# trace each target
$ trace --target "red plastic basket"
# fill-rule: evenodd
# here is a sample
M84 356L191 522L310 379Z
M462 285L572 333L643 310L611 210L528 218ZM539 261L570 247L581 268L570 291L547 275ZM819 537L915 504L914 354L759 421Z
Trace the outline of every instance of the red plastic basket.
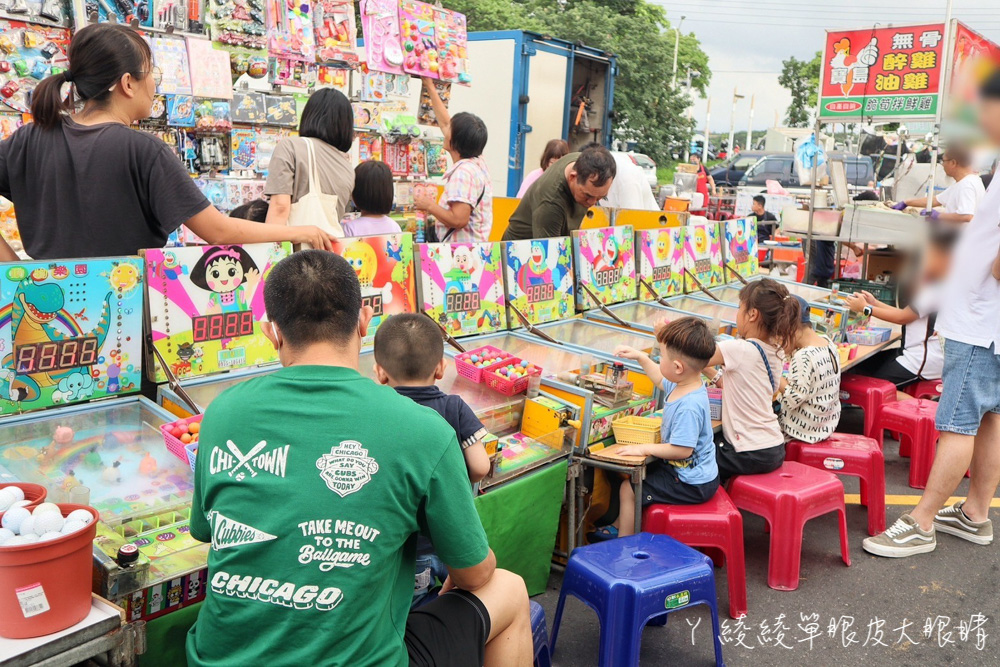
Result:
M456 370L459 375L477 383L482 383L484 372L509 362L512 357L512 355L492 346L487 345L458 355L455 359ZM474 355L479 355L485 353L501 354L505 357L494 364L483 367L477 367L468 360Z
M201 422L203 415L197 415L159 426L164 439L165 445L168 451L185 463L190 463L188 455L185 449L186 444L172 434L170 430L173 426L181 424L188 424L196 422Z
M512 380L500 374L495 370L490 370L484 373L484 380L488 387L505 395L510 396L526 391L528 384L529 376L534 375L540 375L542 371L541 367L535 366L528 375ZM513 357L506 361L509 363L521 363L520 359Z

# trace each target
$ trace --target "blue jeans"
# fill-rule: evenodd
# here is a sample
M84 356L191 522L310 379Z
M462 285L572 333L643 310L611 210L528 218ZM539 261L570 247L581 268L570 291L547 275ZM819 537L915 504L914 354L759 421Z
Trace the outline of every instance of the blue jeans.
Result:
M415 570L414 595L410 609L417 608L437 595L433 593L439 582L444 582L448 575L447 568L438 556L433 554L418 555L416 559Z
M992 345L988 349L952 340L945 340L944 352L943 388L936 415L936 430L965 435L976 435L983 417L988 412L1000 413L1000 359Z

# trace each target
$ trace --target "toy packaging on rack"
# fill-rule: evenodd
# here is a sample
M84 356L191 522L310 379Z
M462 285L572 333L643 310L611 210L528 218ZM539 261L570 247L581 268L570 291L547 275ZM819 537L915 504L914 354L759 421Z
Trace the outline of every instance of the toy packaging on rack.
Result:
M256 148L257 156L257 172L265 175L269 169L271 158L278 141L283 138L295 134L291 131L286 129L270 128L261 127L257 129L257 144Z
M418 110L417 121L421 125L437 127L438 123L433 108L430 97L426 89L422 87ZM450 106L451 90L451 83L438 81L434 84L440 99L446 108Z
M706 288L724 284L722 266L722 245L720 237L720 227L718 223L713 223L688 225L685 243L684 267L685 271L685 293L699 292L698 284Z
M3 197L0 197L0 235L11 247L16 252L22 250L23 246L16 218L15 210L11 201Z
M381 136L376 134L371 134L363 133L358 135L359 157L361 162L372 160L379 161L383 161L383 145Z
M257 167L257 132L252 128L234 128L231 133L231 169L235 171L248 172L255 171Z
M354 126L356 130L365 131L378 131L382 129L382 106L375 103L352 103L352 107L354 118Z
M262 124L266 122L266 116L264 108L264 94L259 92L238 91L233 94L232 104L232 118L234 123L253 124Z
M193 66L191 70L191 83L192 91L195 96L229 100L233 98L230 55L228 52L214 48L211 42L205 39L187 38L188 60Z
M316 0L313 7L316 49L316 60L322 63L345 63L353 66L359 63L356 39L355 4L354 0Z
M429 177L443 177L447 170L448 166L447 154L444 149L444 145L443 140L425 139L424 143L426 155L428 174Z
M230 209L234 208L250 201L263 198L264 194L265 181L257 179L233 178L225 178L223 181L226 191L226 198L229 204Z
M208 14L213 40L227 45L259 50L267 46L266 34L264 0L208 0L209 9Z
M384 161L390 168L393 176L404 177L409 176L410 164L410 160L409 153L410 145L406 143L399 143L387 142L384 147Z
M0 113L0 141L7 139L18 129L24 124L25 115L20 113Z
M424 141L415 139L410 142L408 154L409 160L409 177L416 179L426 179L428 176L428 168Z
M318 70L316 64L284 58L271 57L268 61L268 71L269 81L274 85L305 89L315 86L318 78Z
M423 310L453 336L461 336L493 332L507 328L507 320L499 243L439 243L435 244L419 244L418 266L419 270L418 295Z
M571 243L568 237L513 241L505 242L505 273L508 303L515 308L532 324L539 324L564 318L572 314L574 306L574 278L572 266ZM511 311L508 318L512 326L520 325L520 319Z
M0 414L8 414L116 395L136 388L140 381L142 327L141 323L143 270L141 260L135 257L105 259L4 263L0 279L0 300L7 305L0 314L0 338L5 352L0 370Z
M314 63L316 59L315 43L313 29L312 3L292 0L268 0L266 15L268 38L268 50L270 56L280 59Z
M261 331L260 322L264 318L263 285L273 265L291 254L291 244L268 244L211 246L145 250L148 294L149 326L153 343L177 377L201 376L221 371L277 362L277 352ZM151 353L146 360L151 381L162 382L167 378Z
M295 98L287 95L264 95L264 104L266 123L286 127L297 127L297 120L296 103Z
M157 89L158 93L168 95L193 95L187 43L184 38L170 35L153 35L147 38L156 64L162 72L162 79Z
M225 211L231 210L234 206L229 202L224 182L218 179L196 178L195 183L199 189L214 206L220 210ZM183 245L183 243L177 243L177 245ZM178 237L178 241L182 240Z
M683 268L684 264L683 255L687 227L671 227L657 229L639 230L636 234L636 251L639 258L638 267L638 276L652 287L661 298L683 294L684 279ZM654 301L654 295L640 283L639 288L639 299L643 301Z
M195 101L192 95L169 95L166 97L167 117L167 125L174 127L195 127Z
M374 314L363 342L365 346L370 345L379 326L391 315L415 312L415 296L412 235L400 233L394 234L338 239L334 241L333 251L346 259L355 271L361 284L362 303L372 307Z
M28 113L31 93L40 81L51 74L68 69L68 60L66 54L70 38L69 30L28 24L17 21L0 21L0 102L19 113Z
M6 0L0 7L0 17L9 18L15 21L26 21L36 25L41 25L53 27L68 28L72 26L73 10L68 0ZM88 14L90 6L88 2ZM93 6L94 12L97 6Z
M195 129L199 132L228 132L232 129L231 112L230 102L222 100L199 99L195 100Z
M737 279L732 275L733 269L744 278L750 278L756 276L759 270L758 244L756 218L749 217L729 220L724 222L726 239L724 256L726 264L724 270L727 283Z
M441 80L469 85L471 81L468 57L468 40L466 18L463 14L439 7L435 7L435 33L439 65L438 74Z
M577 280L579 288L576 292L576 306L578 310L587 310L598 307L594 300L606 305L636 298L636 290L633 226L620 226L572 231Z
M403 74L404 55L400 29L398 0L360 0L360 9L363 37L366 48L367 64L370 69L395 74Z
M417 0L399 0L399 20L404 53L403 70L410 74L438 79L440 66L437 42L435 36L435 14L433 5Z

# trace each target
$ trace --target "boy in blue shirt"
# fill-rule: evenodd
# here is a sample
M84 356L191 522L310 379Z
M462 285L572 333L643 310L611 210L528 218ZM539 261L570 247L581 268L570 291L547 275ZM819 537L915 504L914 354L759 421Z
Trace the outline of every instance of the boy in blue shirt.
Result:
M617 445L611 450L623 455L654 458L646 467L642 505L663 504L700 504L712 498L719 486L719 479L708 395L700 377L716 349L714 336L705 322L699 318L683 317L670 323L658 331L656 337L660 347L659 365L642 352L627 346L616 347L615 355L638 362L650 380L662 388L667 395L662 412L661 443L642 445ZM634 527L634 493L630 484L626 480L620 486L620 512L615 524L598 533L598 538L631 535Z

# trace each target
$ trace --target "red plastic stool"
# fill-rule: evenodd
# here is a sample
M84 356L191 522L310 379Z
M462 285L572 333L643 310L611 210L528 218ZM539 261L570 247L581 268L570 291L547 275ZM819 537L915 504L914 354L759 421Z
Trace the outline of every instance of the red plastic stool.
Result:
M879 428L899 432L901 456L910 455L909 487L924 490L932 466L939 434L935 427L935 421L937 406L936 402L923 399L903 400L883 407L880 417Z
M771 529L768 580L768 586L778 590L794 590L798 588L804 523L823 514L835 511L839 513L841 553L844 563L850 566L844 493L843 485L834 474L795 462L786 461L779 469L767 474L741 475L734 478L728 492L737 507L764 517Z
M942 380L919 380L904 387L903 391L909 395L919 399L935 399L941 397L942 384Z
M897 401L897 391L895 385L885 380L852 374L846 374L841 377L841 400L846 403L862 407L864 411L865 436L875 439L880 449L883 445L883 436L882 429L878 427L879 422L878 418L883 405Z
M691 547L711 549L712 556L718 566L728 563L727 575L729 594L729 615L735 619L746 616L748 611L742 516L724 489L720 488L708 502L697 505L678 505L654 504L645 509L643 517L643 531L667 535Z
M857 435L833 433L828 439L815 444L793 441L786 443L786 459L816 468L828 470L837 474L860 477L860 503L868 509L868 534L874 536L886 530L885 497L886 488L884 454L873 439Z

